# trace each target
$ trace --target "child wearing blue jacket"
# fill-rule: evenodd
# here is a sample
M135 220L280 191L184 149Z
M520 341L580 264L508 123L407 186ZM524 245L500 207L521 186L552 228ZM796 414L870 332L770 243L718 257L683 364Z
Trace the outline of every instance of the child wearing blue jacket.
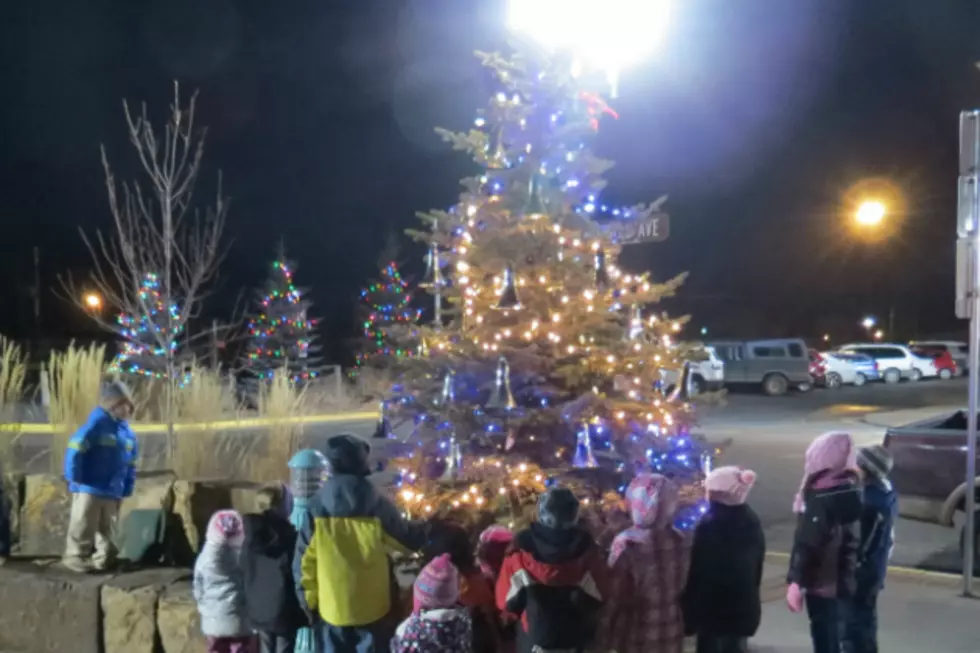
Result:
M112 538L122 499L131 496L135 481L135 466L139 453L137 440L127 421L132 414L134 406L128 387L119 382L111 382L104 387L100 404L90 415L86 423L73 434L69 441L64 462L64 477L73 496L63 563L65 567L81 573L106 570L113 560Z
M893 461L888 451L879 445L860 449L857 456L858 466L863 478L863 506L860 523L860 538L858 551L855 594L849 601L844 614L845 624L842 650L846 653L878 653L876 598L883 588L894 539L893 531L897 515L897 496L888 477L893 465Z

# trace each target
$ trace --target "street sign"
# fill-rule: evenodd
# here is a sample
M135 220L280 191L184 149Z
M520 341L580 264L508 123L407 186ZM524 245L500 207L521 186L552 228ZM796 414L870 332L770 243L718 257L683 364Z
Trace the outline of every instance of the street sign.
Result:
M616 243L622 245L656 242L662 242L668 239L670 231L670 224L669 215L665 213L655 213L643 218L631 219L620 219L602 223L600 227L605 234Z

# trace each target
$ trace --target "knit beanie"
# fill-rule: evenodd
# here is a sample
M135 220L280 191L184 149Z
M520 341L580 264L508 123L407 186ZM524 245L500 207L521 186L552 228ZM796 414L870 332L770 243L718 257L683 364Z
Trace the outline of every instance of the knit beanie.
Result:
M809 446L805 455L805 475L810 476L822 471L829 471L835 473L839 473L856 467L856 451L851 436L844 432L835 431L822 434L815 439Z
M538 497L538 522L547 527L561 530L574 528L578 521L580 504L577 498L569 489L562 487L552 487Z
M101 398L102 404L109 407L115 406L123 402L133 405L134 403L131 392L127 386L122 381L112 381L105 384L102 389Z
M415 582L413 591L414 611L418 612L425 609L451 608L456 605L459 595L459 573L457 569L452 563L449 554L444 554L435 558L427 565L421 571Z
M353 435L347 434L341 434L327 439L325 456L329 464L331 473L336 474L347 474L361 476L367 476L371 474L368 462L370 447L365 441Z
M804 463L804 473L799 490L794 498L793 509L796 513L803 513L805 508L803 494L807 484L813 476L821 472L829 472L833 474L839 474L857 467L857 453L852 438L848 433L839 431L831 431L815 438L806 451Z
M514 539L514 535L511 529L498 525L491 525L480 534L477 550L477 557L482 572L489 579L495 580L499 574L505 557Z
M624 497L627 503L634 526L643 529L667 526L673 519L677 509L679 489L674 483L661 474L644 472L638 474L629 484Z
M221 547L225 546L232 547L241 547L244 540L244 527L242 517L236 510L222 510L214 513L209 521L206 534L206 542Z
M714 469L708 474L705 480L705 486L709 500L725 505L734 506L744 504L751 489L756 481L758 475L753 471L734 466L723 466Z
M860 468L875 479L881 481L886 480L892 469L893 465L893 459L889 452L881 445L875 445L859 449L857 456L857 463Z

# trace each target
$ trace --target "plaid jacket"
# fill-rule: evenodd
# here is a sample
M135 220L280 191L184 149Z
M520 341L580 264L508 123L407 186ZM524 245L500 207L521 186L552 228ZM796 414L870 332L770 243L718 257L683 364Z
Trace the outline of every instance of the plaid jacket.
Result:
M684 646L685 630L680 598L686 582L690 557L691 539L670 528L651 530L647 542L628 541L611 566L611 586L600 632L601 650L613 650L619 653L681 653Z

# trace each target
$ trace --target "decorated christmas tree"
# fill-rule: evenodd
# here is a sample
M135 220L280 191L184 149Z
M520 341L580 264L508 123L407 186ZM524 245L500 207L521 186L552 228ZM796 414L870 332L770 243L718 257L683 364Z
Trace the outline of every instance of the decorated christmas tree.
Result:
M483 171L462 181L462 193L453 208L420 215L428 230L409 233L429 247L427 276L421 285L452 309L452 322L421 328L423 356L413 357L384 407L381 427L411 419L416 427L399 446L396 434L390 446L404 452L393 460L402 508L411 515L454 514L520 522L538 494L554 481L570 485L597 514L609 514L622 506L621 491L637 471L655 470L677 479L687 503L678 516L678 527L690 527L704 510L700 482L714 452L689 433L695 417L682 386L668 396L661 377L664 370L680 371L688 379L684 348L674 342L685 321L652 310L653 304L676 293L684 275L657 284L645 273L633 274L616 265L621 246L609 224L649 218L661 202L614 209L602 204L603 174L613 165L593 154L588 146L603 115L616 116L598 93L606 79L579 70L568 59L523 49L510 58L478 52L480 60L495 73L500 86L467 133L436 130L455 149L469 153Z
M277 370L285 368L291 379L296 382L304 382L314 378L320 373L321 360L317 355L319 348L316 344L315 321L309 317L310 302L303 297L303 293L293 282L294 265L286 259L284 249L281 245L276 260L272 261L270 273L263 288L257 292L256 310L247 323L249 336L243 367L255 377L261 379L271 379Z
M391 361L408 357L417 353L417 347L413 345L413 336L416 332L415 327L422 311L411 306L412 295L407 282L403 279L395 262L389 261L382 267L380 279L361 290L363 339L361 351L356 355L356 366L388 366Z
M122 313L117 316L118 332L123 341L120 351L110 364L109 373L139 376L155 379L167 378L167 347L176 355L182 330L177 303L165 306L161 294L160 281L156 273L147 273L140 284L139 299L142 306L141 316Z

